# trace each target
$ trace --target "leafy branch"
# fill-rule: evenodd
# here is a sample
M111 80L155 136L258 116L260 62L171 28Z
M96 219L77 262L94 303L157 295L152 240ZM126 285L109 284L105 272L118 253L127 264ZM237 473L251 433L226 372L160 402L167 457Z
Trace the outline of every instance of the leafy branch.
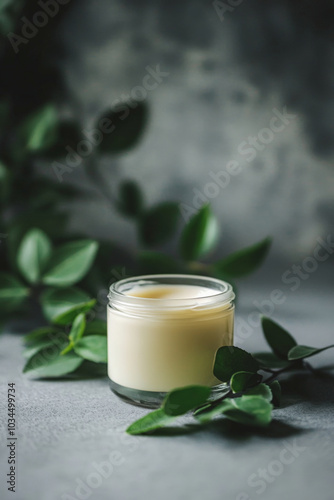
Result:
M272 409L280 405L281 397L281 386L277 379L281 374L310 368L304 360L334 346L332 345L320 348L298 345L294 338L278 324L267 317L262 317L262 323L263 332L267 342L271 348L272 352L250 354L246 351L237 347L229 346L222 347L217 351L214 366L214 375L222 382L226 384L227 389L221 397L212 400L211 388L203 386L190 386L176 389L167 394L160 408L152 412L131 424L126 431L130 434L141 434L154 431L174 422L178 416L183 415L191 411L198 424L206 424L216 417L223 417L243 425L254 427L263 427L269 425L272 419Z

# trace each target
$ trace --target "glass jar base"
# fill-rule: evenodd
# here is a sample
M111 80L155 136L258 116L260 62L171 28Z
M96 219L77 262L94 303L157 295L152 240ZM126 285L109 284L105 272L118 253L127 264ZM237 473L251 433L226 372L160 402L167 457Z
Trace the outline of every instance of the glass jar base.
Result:
M142 407L151 409L155 409L160 407L167 393L168 392L157 392L147 391L129 388L118 384L113 381L109 378L110 386L111 390L119 397L124 401L131 404ZM223 383L212 387L211 393L210 400L214 400L223 395L229 391L229 386Z

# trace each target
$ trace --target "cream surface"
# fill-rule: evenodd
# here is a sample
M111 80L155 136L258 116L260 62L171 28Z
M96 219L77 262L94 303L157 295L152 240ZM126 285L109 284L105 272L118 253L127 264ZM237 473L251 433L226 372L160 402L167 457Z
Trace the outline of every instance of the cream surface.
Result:
M113 381L125 387L148 391L164 392L180 386L195 384L214 386L220 383L213 375L213 365L216 352L219 347L233 344L233 330L234 308L229 304L219 305L197 304L195 299L190 306L182 307L182 299L193 299L214 296L217 292L206 287L183 285L148 285L134 287L127 295L139 298L140 303L146 308L137 313L132 308L128 310L124 307L121 311L108 307L108 374ZM157 299L146 306L144 299ZM163 310L163 306L168 300L168 308Z

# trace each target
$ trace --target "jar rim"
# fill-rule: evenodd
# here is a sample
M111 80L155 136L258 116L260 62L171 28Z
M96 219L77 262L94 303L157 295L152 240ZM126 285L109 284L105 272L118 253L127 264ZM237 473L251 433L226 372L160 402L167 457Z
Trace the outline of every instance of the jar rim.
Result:
M217 304L221 305L230 303L234 300L235 296L232 285L220 279L205 276L182 274L151 274L149 275L138 275L115 282L110 285L108 297L110 303L117 306L130 306L136 308L161 308L166 309L173 308L178 308L211 307ZM199 286L213 290L217 293L197 297L177 298L150 298L127 295L126 293L136 286L155 285L153 284L169 285L173 284L178 285L184 285Z

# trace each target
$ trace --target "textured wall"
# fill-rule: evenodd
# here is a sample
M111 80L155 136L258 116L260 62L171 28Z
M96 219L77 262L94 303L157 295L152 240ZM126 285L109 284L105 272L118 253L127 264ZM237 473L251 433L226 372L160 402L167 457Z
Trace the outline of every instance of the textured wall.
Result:
M147 65L169 73L158 87L147 94L151 110L150 123L143 141L137 149L107 164L105 171L111 187L124 177L136 178L142 183L150 202L173 198L192 208L196 189L207 194L221 220L224 238L222 248L227 251L253 242L269 234L275 236L274 255L294 259L312 252L317 236L328 234L332 228L334 180L334 117L334 85L333 8L323 1L316 3L298 2L299 8L291 1L257 1L245 0L219 16L211 2L191 0L176 1L82 0L74 8L63 27L62 38L66 51L65 71L69 94L88 119L144 81ZM129 224L111 212L98 195L92 203L82 203L74 217L74 223L86 228L89 223L93 235L117 234L118 241L135 241L133 230ZM240 173L232 176L227 187L208 187L214 174L226 169L231 160L238 162ZM285 108L290 116L280 121L271 120ZM81 172L75 171L69 180L84 180ZM252 153L247 143L260 134ZM270 126L275 132L262 131Z

